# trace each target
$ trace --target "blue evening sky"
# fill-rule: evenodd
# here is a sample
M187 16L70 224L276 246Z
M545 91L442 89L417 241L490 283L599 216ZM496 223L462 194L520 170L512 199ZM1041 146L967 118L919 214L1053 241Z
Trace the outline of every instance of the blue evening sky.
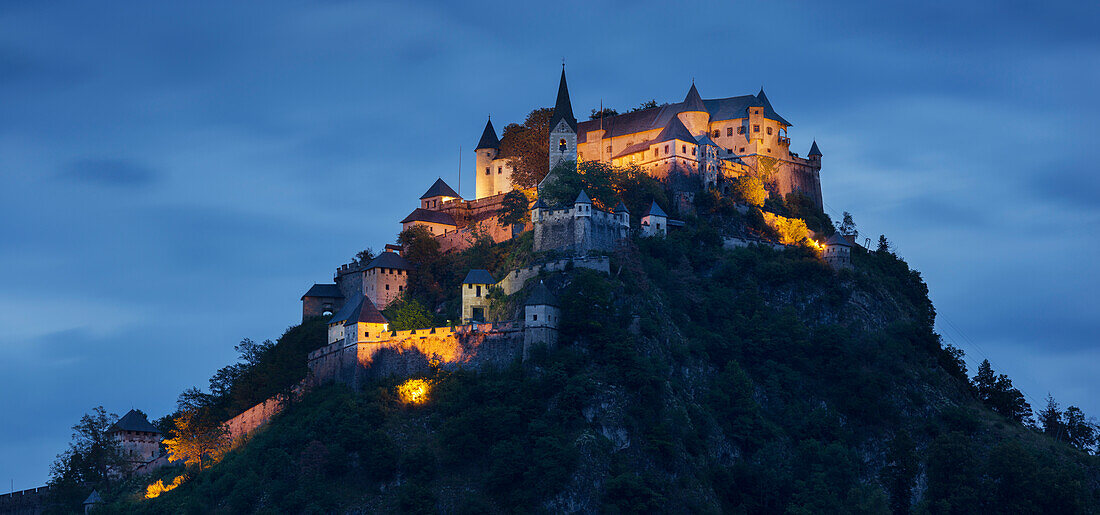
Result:
M1100 180L1097 159L1100 71L1100 3L948 2L559 2L478 4L473 2L3 2L0 7L0 421L0 491L43 485L52 458L66 447L73 422L98 404L119 415L136 406L156 417L172 410L177 394L232 361L240 338L272 339L300 318L299 295L362 249L392 242L403 218L438 175L455 184L461 157L464 194L473 193L473 147L490 112L498 129L553 101L563 57L578 118L600 104L624 110L644 101L680 102L694 79L704 99L756 93L762 84L777 111L790 120L793 149L804 155L815 137L823 153L822 188L830 215L851 210L864 236L886 234L929 284L944 335L967 352L972 368L986 356L1036 403L1049 394L1100 416L1098 347Z

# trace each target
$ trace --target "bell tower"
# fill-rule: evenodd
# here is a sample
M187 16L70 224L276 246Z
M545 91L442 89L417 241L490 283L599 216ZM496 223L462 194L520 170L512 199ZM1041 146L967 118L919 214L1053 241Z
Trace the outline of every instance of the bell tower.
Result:
M479 199L493 195L497 188L494 174L491 169L492 163L499 155L499 142L494 128L489 118L475 151L476 155L475 175L475 198Z
M550 122L549 145L549 170L551 171L560 163L570 161L577 162L577 121L573 114L567 86L564 64L563 64L554 112Z

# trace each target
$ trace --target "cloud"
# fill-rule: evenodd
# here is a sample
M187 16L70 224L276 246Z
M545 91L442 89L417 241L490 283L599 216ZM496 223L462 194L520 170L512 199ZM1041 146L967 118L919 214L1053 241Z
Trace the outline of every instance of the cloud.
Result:
M160 178L153 169L135 162L122 159L108 158L86 158L76 160L65 166L63 170L58 177L63 180L71 180L104 187L132 188L146 187L153 184Z

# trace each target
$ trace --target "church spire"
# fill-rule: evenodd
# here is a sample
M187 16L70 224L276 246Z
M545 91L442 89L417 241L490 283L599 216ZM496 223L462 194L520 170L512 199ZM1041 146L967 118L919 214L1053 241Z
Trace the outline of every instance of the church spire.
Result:
M553 115L550 122L550 129L552 132L561 120L565 120L571 129L576 133L577 127L577 122L572 109L566 80L564 64L563 62L557 97Z
M494 128L491 122L491 119L489 119L484 129L483 133L475 150L486 149L495 149L499 148L499 142Z

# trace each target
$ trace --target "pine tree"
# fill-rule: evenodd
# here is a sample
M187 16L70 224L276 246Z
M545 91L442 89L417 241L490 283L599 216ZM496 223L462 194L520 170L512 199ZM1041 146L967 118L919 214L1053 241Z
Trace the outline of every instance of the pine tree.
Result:
M1059 411L1057 403L1050 394L1048 394L1047 405L1045 409L1038 413L1037 417L1041 428L1044 434L1060 440L1064 437L1064 426L1062 420L1062 413Z

